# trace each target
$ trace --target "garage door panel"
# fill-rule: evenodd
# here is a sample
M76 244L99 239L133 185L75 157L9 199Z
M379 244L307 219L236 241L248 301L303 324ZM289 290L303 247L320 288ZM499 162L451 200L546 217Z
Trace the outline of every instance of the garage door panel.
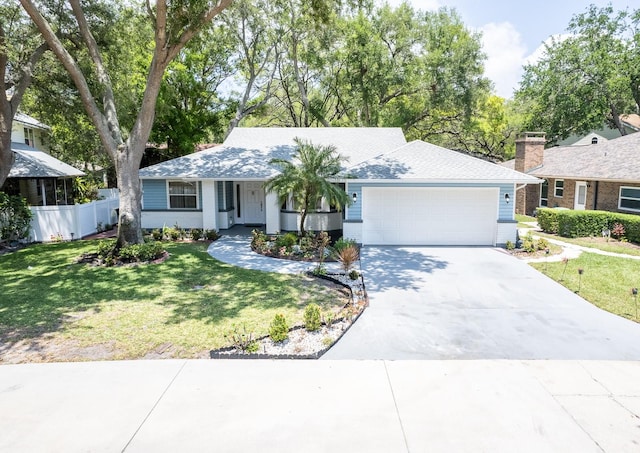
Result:
M368 244L413 245L494 245L498 203L498 190L483 188L380 188L363 188L363 243Z

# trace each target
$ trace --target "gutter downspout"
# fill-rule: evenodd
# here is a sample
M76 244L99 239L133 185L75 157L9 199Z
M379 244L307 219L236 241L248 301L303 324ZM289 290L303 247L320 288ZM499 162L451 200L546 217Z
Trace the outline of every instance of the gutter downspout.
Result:
M597 180L595 181L594 194L594 198L593 209L596 210L597 210L598 195L599 187L599 181Z

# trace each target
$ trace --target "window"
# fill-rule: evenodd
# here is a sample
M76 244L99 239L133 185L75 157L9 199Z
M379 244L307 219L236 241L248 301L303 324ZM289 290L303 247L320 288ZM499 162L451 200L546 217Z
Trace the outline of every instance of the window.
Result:
M186 182L168 181L169 205L170 209L197 209L197 182Z
M554 196L560 198L564 197L563 196L564 188L564 181L562 180L555 180L554 192Z
M33 129L24 127L24 134L25 142L28 146L35 147L35 142L34 133Z
M640 187L620 187L619 204L619 209L640 212Z
M544 207L548 206L548 193L549 185L548 180L544 180L542 184L541 183L540 194L540 206Z
M598 142L598 138L596 137L592 137L591 142L591 144L597 144Z

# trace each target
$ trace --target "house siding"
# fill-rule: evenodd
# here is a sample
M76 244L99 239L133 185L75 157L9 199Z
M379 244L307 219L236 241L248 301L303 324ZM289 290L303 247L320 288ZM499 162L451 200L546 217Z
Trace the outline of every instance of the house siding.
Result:
M514 217L515 189L514 184L480 184L482 183L470 184L442 183L435 184L423 183L391 183L387 184L381 183L347 183L347 192L351 197L355 192L357 195L357 202L348 207L346 221L362 221L362 187L428 187L483 188L499 188L499 197L498 220L512 220ZM508 192L510 196L510 202L506 203L505 196Z
M143 205L145 210L167 210L167 187L166 180L142 180L143 200Z
M562 197L556 197L554 191L556 178L547 178L549 185L548 202L547 207L554 208L558 207L561 208L574 209L575 203L575 192L576 182L581 181L588 183L587 192L586 209L599 210L634 214L634 212L621 209L618 208L619 200L620 186L640 188L640 184L611 182L599 181L599 182L580 179L564 179L564 192Z

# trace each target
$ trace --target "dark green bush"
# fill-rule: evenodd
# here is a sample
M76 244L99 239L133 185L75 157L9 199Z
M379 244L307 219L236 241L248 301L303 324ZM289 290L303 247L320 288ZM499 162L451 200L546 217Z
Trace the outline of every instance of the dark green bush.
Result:
M204 236L206 240L215 241L220 238L219 232L214 229L208 229L204 231Z
M98 245L98 248L97 253L99 257L103 259L107 257L114 249L115 248L116 240L114 239L104 239L106 240L101 240Z
M153 229L151 233L152 238L157 241L161 241L163 238L163 233L161 229Z
M600 236L604 230L612 230L616 224L622 225L626 238L630 241L636 243L640 243L640 216L636 215L604 211L594 211L588 210L582 211L553 209L547 208L540 208L537 212L539 226L546 232L572 238L579 237Z
M351 239L346 239L342 237L336 241L333 245L332 248L336 255L338 254L344 249L350 246L356 246L356 244L355 240Z
M320 329L321 323L321 311L319 306L314 303L309 303L305 308L304 314L303 316L305 329L308 331L316 331Z
M32 213L27 204L26 200L19 196L10 196L3 192L0 192L0 240L16 241L27 238L32 217Z
M556 234L558 233L558 220L557 215L560 211L556 209L546 208L537 208L537 221L540 228L547 233Z
M289 232L277 238L276 243L277 247L285 247L290 249L292 247L298 243L298 237L296 233L290 232Z
M270 325L269 332L270 337L272 341L277 343L286 340L288 336L289 327L283 314L276 314Z
M161 242L151 241L141 244L132 244L121 248L118 257L124 261L137 261L142 262L151 261L160 257L164 251Z
M203 236L203 230L198 228L194 228L190 230L191 238L195 241L199 241Z

